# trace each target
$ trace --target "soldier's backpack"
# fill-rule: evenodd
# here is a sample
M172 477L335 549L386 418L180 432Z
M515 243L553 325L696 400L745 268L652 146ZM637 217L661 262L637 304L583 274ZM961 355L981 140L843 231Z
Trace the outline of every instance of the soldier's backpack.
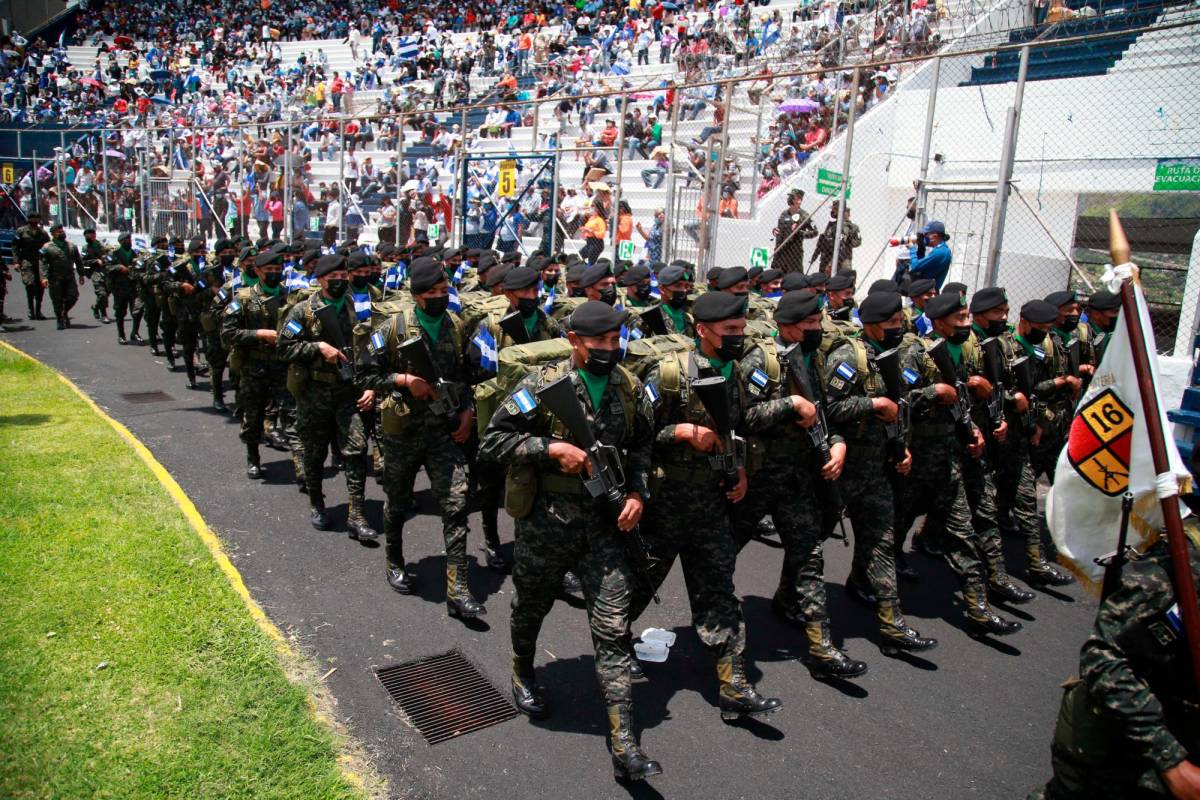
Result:
M671 363L678 364L677 359L667 359L668 355L690 352L694 347L694 340L681 334L665 334L629 341L622 365L642 381L653 367L661 363L666 370ZM676 384L679 378L676 370Z
M564 337L505 347L498 352L498 367L496 376L480 383L475 388L477 431L482 436L500 403L514 391L521 380L538 369L547 367L569 357L571 352L571 345Z

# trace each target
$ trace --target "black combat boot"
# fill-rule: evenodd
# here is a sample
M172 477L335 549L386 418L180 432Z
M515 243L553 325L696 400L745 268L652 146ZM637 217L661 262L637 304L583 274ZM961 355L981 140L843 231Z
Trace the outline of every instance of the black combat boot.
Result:
M936 639L921 636L917 631L909 626L903 616L898 601L893 600L880 602L877 608L881 639L880 648L884 655L893 656L902 651L916 652L934 648L938 644Z
M770 516L765 516L757 523L755 536L760 539L765 539L775 541L779 541L779 534L773 520Z
M389 564L387 568L387 581L390 587L399 594L410 595L415 594L416 590L416 582L415 577L410 573L406 572L403 565L398 566Z
M544 689L536 683L532 656L526 657L513 655L513 671L511 679L511 693L514 704L520 712L532 718L539 719L543 718L547 715L548 709L544 694Z
M487 566L494 571L501 573L507 573L511 566L501 551L501 545L498 532L498 509L494 507L484 507L482 511L482 523L485 545L483 549L486 559Z
M310 496L310 522L313 528L319 531L325 531L329 530L331 523L325 507L323 496L319 492L319 487L316 494Z
M250 443L246 445L247 461L247 477L253 480L257 480L264 477L264 472L261 466L259 448L257 443Z
M629 704L608 705L607 711L610 725L610 743L615 780L639 781L663 773L661 765L647 756L642 750L632 727L631 709Z
M871 606L877 604L877 599L875 593L863 579L852 571L846 582L846 588L849 595L857 601L865 605Z
M968 626L968 632L974 635L991 635L1002 636L1014 634L1023 628L1022 624L1017 621L1008 620L996 614L988 604L986 589L980 584L970 585L963 588L963 598L967 608Z
M185 369L189 386L189 388L193 390L197 388L196 371L195 365L189 357L185 356Z
M808 645L808 653L805 663L813 677L819 680L827 677L850 678L861 676L867 672L867 663L851 659L847 655L832 644L828 620L807 623L806 630Z
M1059 587L1074 584L1074 577L1062 570L1058 566L1046 561L1039 551L1037 559L1029 558L1026 576L1026 582L1033 586L1046 587Z
M779 699L762 697L745 675L744 661L740 655L725 655L717 660L717 673L720 684L719 695L719 707L722 720L728 722L743 717L752 717L776 712L783 705Z
M364 512L365 500L362 495L351 495L349 499L349 510L347 524L349 538L356 540L375 540L379 534L367 522Z
M582 586L578 577L572 571L567 571L563 577L561 589L564 595L576 596L582 593Z
M214 369L211 376L212 392L213 397L212 408L216 411L223 414L228 412L228 408L224 401L224 379L223 370Z
M449 616L465 620L472 619L486 614L486 607L471 595L467 582L467 576L468 570L467 561L464 557L461 561L451 562L448 558L446 571L447 585L447 607Z
M989 561L988 569L989 575L988 592L993 599L1019 604L1029 602L1035 597L1035 593L1021 588L1015 584L1007 573L1006 566L1002 556Z
M125 326L123 317L116 320L118 333L118 338L119 344L124 345L128 344L128 340L126 336Z

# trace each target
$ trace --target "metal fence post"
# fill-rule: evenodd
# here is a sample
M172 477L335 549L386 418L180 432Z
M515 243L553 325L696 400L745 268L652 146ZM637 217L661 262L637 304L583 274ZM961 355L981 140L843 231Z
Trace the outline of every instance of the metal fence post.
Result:
M625 149L625 115L628 104L627 99L628 95L622 94L618 118L619 128L617 143L617 155L616 184L612 193L611 224L611 239L613 251L614 266L618 260L619 252L618 236L619 206L621 195Z
M847 136L845 142L838 205L839 212L836 225L831 266L831 273L838 271L843 227L846 216L846 200L849 190L852 152L860 75L860 68L856 67L853 71L850 104L847 121Z
M293 224L293 205L294 201L292 188L293 172L292 158L293 146L293 124L289 121L286 133L285 146L283 186L284 219L284 229L289 242L295 235Z
M752 152L752 175L749 216L752 220L755 214L757 203L757 191L760 179L759 158L761 147L761 125L763 114L763 95L767 93L765 89L759 98L756 120L756 132L754 138Z
M189 237L204 235L199 220L196 163L198 149L195 144L195 134L194 129L189 138L192 144L188 165L188 195L189 208L188 217L190 230ZM207 240L204 245L207 247Z
M338 240L339 244L344 240L345 220L349 198L345 196L344 172L345 150L345 124L344 119L339 118L338 123L339 145L339 165L336 185L340 211L338 229Z
M138 197L140 214L135 216L140 216L142 227L142 233L148 236L149 230L147 212L147 207L149 195L147 174L146 169L146 159L147 151L145 145L138 150L139 168L137 172L138 186Z
M989 242L988 256L986 264L988 286L995 285L999 279L999 262L1006 216L1019 125L1030 52L1030 47L1027 43L1021 50L1018 74L1013 104L1009 109L1006 122L1005 136L1000 163Z
M393 234L394 244L398 249L401 245L399 240L400 226L400 207L402 192L401 168L404 163L405 136L404 123L404 115L399 116L397 152L398 151L396 183L395 221ZM453 185L453 179L450 184Z
M31 181L32 197L32 212L41 213L38 179L38 160L37 151L35 148L32 152L32 177Z
M662 237L662 260L669 263L674 253L673 238L675 213L675 183L674 152L680 105L677 95L671 109L670 138L670 143L667 147L668 162L666 180L667 180L665 210Z
M101 152L102 172L104 177L102 194L103 204L103 210L105 223L111 232L114 228L110 205L110 199L111 181L108 168L107 147L105 131L101 128Z
M937 96L940 81L941 55L934 57L932 81L928 96L917 192L917 208L914 222L918 231L925 223L927 196L927 179Z
M22 140L22 132L18 129L16 132L17 154L17 158L23 157Z
M729 129L732 113L732 101L735 84L731 81L725 84L725 94L724 111L719 149L720 153L719 158L714 167L716 174L711 198L712 204L707 210L706 216L709 220L707 251L707 268L711 268L714 264L720 216L719 212L723 173L723 164L728 157L729 149Z
M66 157L65 132L60 130L60 144L55 162L55 177L58 190L58 221L67 227L72 227L71 221L68 217L67 208L67 189L65 171L67 161Z

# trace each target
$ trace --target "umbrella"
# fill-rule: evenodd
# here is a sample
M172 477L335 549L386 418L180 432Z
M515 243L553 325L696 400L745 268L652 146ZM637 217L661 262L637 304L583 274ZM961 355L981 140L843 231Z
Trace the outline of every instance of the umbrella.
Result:
M123 35L114 36L114 44L119 47L128 49L133 47L134 42L131 37Z
M814 112L820 108L820 104L811 100L799 98L789 98L782 103L779 107L780 112L797 114Z
M103 155L109 158L125 159L127 157L123 152L111 149L109 149L104 151Z
M97 80L89 77L90 78L84 78L80 81L81 85L89 87L93 87L99 89L104 89L104 84Z
M150 79L156 81L168 80L172 77L172 73L168 70L164 69L151 70L149 74Z

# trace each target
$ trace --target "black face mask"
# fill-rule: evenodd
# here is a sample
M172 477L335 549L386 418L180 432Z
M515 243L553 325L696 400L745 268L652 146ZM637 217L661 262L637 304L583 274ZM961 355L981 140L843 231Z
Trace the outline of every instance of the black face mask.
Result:
M228 255L223 255L219 256L219 262L222 267L229 267L233 265L235 257L232 253Z
M1108 322L1104 324L1099 326L1103 332L1110 334L1114 332L1117 326L1117 318L1115 317Z
M961 326L955 326L953 334L947 339L952 343L961 345L969 339L971 334L971 328L968 324Z
M351 279L351 283L356 290L361 291L366 289L370 281L370 275L354 275Z
M615 305L617 298L617 292L615 287L610 286L599 291L599 300L611 306Z
M590 348L583 368L588 372L597 376L605 376L611 374L621 358L621 352L616 349L608 349Z
M559 281L560 274L557 272L550 273L543 276L543 284L544 288L548 289L556 287Z
M439 297L430 297L425 299L425 304L422 310L426 315L434 317L440 317L447 311L449 302L449 296L441 296Z
M640 301L648 301L651 297L651 288L649 284L637 285L634 293L636 298Z
M379 288L383 288L384 284L384 277L382 273L373 273L370 277L370 283L375 286Z
M329 297L335 300L341 299L346 293L348 286L348 281L344 279L331 279L328 282L325 290Z
M1023 335L1023 337L1027 342L1033 345L1041 344L1045 340L1047 333L1045 330L1033 328Z
M744 350L745 335L741 334L728 334L721 336L721 344L716 350L717 358L726 362L734 360L740 357Z
M522 317L528 317L534 315L538 308L538 298L518 298L516 309Z
M807 353L811 353L818 350L823 340L824 333L822 329L808 329L803 332L803 336L800 341L800 347L802 352Z
M893 349L901 344L903 337L903 327L897 327L893 328L883 328L883 336L880 342L881 346L885 349Z
M282 281L282 274L278 272L268 272L263 274L261 280L264 285L269 288L274 288L279 286Z
M1080 321L1080 315L1076 314L1077 315L1067 315L1064 319L1061 329L1065 331L1071 331L1076 328Z
M586 297L586 291L581 288L578 287L570 289L569 296L575 298L582 298Z
M1004 320L989 320L984 328L986 334L990 337L1000 336L1007 332L1007 322Z
M673 291L667 302L669 306L679 311L688 305L688 293L685 291Z

